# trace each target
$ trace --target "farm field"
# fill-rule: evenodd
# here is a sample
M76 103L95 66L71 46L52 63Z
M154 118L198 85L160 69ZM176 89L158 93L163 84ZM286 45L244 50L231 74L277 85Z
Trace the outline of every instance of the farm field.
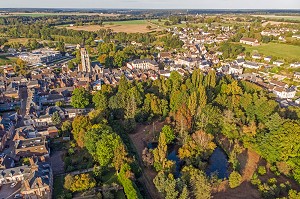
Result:
M300 46L289 45L287 44L274 43L271 43L267 44L262 44L259 46L254 46L242 45L246 48L246 52L250 52L251 53L256 50L257 52L266 56L271 56L275 57L279 59L283 59L286 61L290 61L295 60L300 61Z
M282 19L289 20L300 21L300 16L288 16L272 15L251 15L257 17L262 17L272 19Z
M24 44L28 42L29 39L27 38L12 38L8 39L8 43L7 41L8 44L15 43L20 43L24 45Z
M78 30L78 31L82 30L87 31L96 31L102 29L111 29L115 32L137 33L144 33L156 31L161 31L162 29L158 26L148 21L144 20L132 20L130 21L117 21L105 22L104 21L103 26L98 25L94 25L74 26L67 26L69 27L63 26L69 29ZM150 30L149 28L148 30L147 26L151 26Z

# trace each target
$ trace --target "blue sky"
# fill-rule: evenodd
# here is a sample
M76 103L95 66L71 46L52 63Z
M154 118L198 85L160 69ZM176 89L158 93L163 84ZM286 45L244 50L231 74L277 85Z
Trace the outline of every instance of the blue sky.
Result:
M300 0L234 0L0 0L0 8L134 8L149 9L158 8L197 9L300 9Z

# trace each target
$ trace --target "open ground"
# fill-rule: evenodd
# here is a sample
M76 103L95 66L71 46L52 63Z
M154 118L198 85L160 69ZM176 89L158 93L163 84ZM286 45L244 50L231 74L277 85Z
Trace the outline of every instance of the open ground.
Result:
M144 20L132 20L130 21L117 21L105 22L104 21L103 26L98 25L94 25L74 26L67 26L69 27L64 26L62 26L67 28L67 29L71 29L81 31L79 30L90 31L96 31L102 29L111 29L115 32L137 33L143 33L157 31L161 31L162 29L161 27L155 24L150 21ZM148 26L152 26L149 29ZM59 27L63 27L61 26L59 26Z
M251 15L257 17L261 17L271 19L278 19L276 20L280 19L289 20L300 21L300 14L299 16L297 15L293 16L289 16L275 15Z
M243 45L246 49L246 51L251 53L256 50L257 52L266 56L271 56L287 61L295 60L300 61L300 56L299 58L300 52L300 46L291 45L278 43L270 43L266 44L262 44L259 46L253 46Z

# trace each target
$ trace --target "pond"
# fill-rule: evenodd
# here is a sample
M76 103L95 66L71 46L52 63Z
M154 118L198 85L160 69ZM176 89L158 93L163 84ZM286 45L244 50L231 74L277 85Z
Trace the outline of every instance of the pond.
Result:
M167 159L170 160L174 161L175 163L175 168L174 177L176 178L180 177L180 171L182 164L182 162L177 155L178 147L179 146L172 145L168 145L168 152ZM155 149L158 145L158 143L156 142L149 142L147 145L148 148L151 149Z
M173 148L170 153L168 153L167 159L170 160L174 161L175 162L175 166L174 177L176 178L180 177L180 172L182 164L182 162L177 155L177 151L176 147L173 147Z
M229 176L228 168L229 164L228 162L228 158L226 154L221 147L217 147L214 151L209 159L208 167L207 168L205 172L206 172L207 176L211 176L212 174L217 173L218 178L221 179L228 178Z

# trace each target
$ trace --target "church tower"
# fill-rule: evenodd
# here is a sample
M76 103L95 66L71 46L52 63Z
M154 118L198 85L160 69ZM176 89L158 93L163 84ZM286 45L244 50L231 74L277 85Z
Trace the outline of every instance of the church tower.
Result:
M78 71L81 72L91 73L92 71L91 65L89 57L87 50L83 47L80 49L81 57L81 68L78 68Z

